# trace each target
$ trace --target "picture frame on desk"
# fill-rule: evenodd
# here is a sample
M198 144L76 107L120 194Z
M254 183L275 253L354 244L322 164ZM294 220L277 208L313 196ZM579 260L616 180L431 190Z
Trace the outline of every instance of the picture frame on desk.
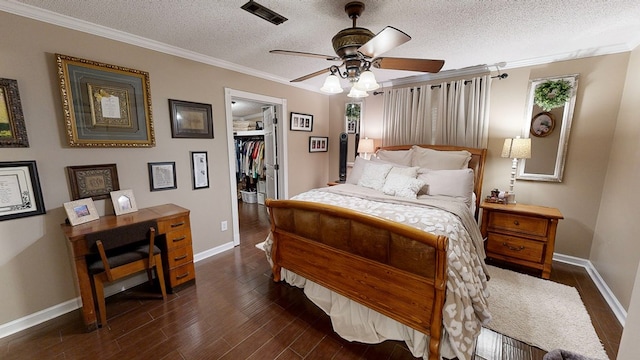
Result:
M115 214L117 216L138 211L137 205L135 199L133 192L130 188L126 190L122 190L116 191L111 192L110 195L112 202Z
M203 103L169 99L172 138L214 138L213 127L212 105Z
M67 170L72 198L74 200L90 197L94 200L97 200L109 198L110 192L120 190L116 164L101 164L97 165L68 166Z
M0 221L45 214L46 212L36 164L36 161L12 161L8 162L0 162L0 201Z
M73 147L155 147L155 137L152 117L149 73L143 71L60 54L56 54L57 68L68 145Z
M65 212L66 212L70 225L74 226L92 221L99 219L99 215L96 208L92 198L86 198L77 200L64 203Z

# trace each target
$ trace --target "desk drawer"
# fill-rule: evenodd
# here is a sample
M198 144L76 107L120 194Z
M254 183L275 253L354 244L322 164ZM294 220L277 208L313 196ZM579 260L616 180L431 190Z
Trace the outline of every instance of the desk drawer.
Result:
M191 239L191 233L189 228L185 228L187 229L182 229L169 232L165 235L166 239L167 249L170 251L175 248L188 246L190 249L192 240Z
M190 225L189 216L185 215L186 216L178 216L174 218L167 219L161 220L163 221L158 221L158 225L159 233L163 234L167 234L175 230L179 230L190 229Z
M489 221L489 230L501 230L526 234L543 237L547 236L547 229L548 223L547 219L523 216L514 214L496 212L492 212Z
M173 249L167 253L168 263L169 269L173 269L191 262L193 262L193 254L191 246L183 246L185 247L180 247Z
M544 243L517 237L507 236L494 233L489 233L487 244L487 252L506 256L523 260L540 263L542 260L544 248Z
M181 266L177 268L171 269L169 272L169 280L172 288L190 280L195 279L195 270L194 263L190 262Z

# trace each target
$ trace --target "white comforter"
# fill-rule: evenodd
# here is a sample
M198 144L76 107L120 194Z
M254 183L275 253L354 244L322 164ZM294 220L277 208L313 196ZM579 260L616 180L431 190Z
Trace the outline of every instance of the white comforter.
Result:
M396 221L440 235L449 237L447 294L443 310L444 334L441 345L441 356L448 358L471 359L475 340L482 326L490 321L487 302L488 295L486 269L481 236L477 224L464 202L427 196L414 200L388 196L378 191L348 184L307 191L291 199L324 203L344 207ZM344 339L368 343L378 343L388 339L405 341L414 356L428 358L428 337L419 332L286 270L282 269L282 279L292 285L304 288L305 294L331 317L334 330ZM270 262L271 237L265 243L265 251Z

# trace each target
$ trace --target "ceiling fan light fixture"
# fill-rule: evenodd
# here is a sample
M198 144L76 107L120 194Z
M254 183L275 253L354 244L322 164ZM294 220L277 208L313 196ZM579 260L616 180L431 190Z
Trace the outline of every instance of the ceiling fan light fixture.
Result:
M351 98L363 98L369 96L369 94L365 91L357 89L354 85L351 89L347 96Z
M335 75L331 74L326 78L324 83L320 90L323 92L327 93L332 94L342 93L344 91L341 87L339 78Z
M361 73L358 81L354 84L354 88L358 90L365 91L372 91L377 89L381 86L377 82L374 73L369 70L366 70Z

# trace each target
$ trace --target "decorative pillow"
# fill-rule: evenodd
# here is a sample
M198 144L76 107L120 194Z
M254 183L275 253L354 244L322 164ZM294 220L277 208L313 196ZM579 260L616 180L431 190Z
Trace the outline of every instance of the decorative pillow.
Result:
M361 177L365 167L370 161L361 157L362 156L357 156L351 169L347 174L346 183L357 185L359 180Z
M471 206L473 197L474 177L473 170L468 168L467 169L453 170L431 170L419 175L417 179L425 181L427 188L427 195L443 195L457 197L464 197L468 206Z
M388 195L407 198L415 199L419 190L425 185L423 180L399 174L390 173L386 178L382 191Z
M401 165L407 166L411 166L413 154L412 148L408 150L379 150L376 152L376 156L378 159Z
M409 177L414 178L416 178L418 174L419 167L403 167L393 166L388 175L395 174Z
M357 184L359 186L370 188L380 191L385 184L385 180L393 165L385 164L376 164L371 162L365 165L363 172Z
M441 151L424 148L414 145L413 148L413 155L411 165L434 170L450 170L463 169L467 168L472 154L465 150L457 151Z

